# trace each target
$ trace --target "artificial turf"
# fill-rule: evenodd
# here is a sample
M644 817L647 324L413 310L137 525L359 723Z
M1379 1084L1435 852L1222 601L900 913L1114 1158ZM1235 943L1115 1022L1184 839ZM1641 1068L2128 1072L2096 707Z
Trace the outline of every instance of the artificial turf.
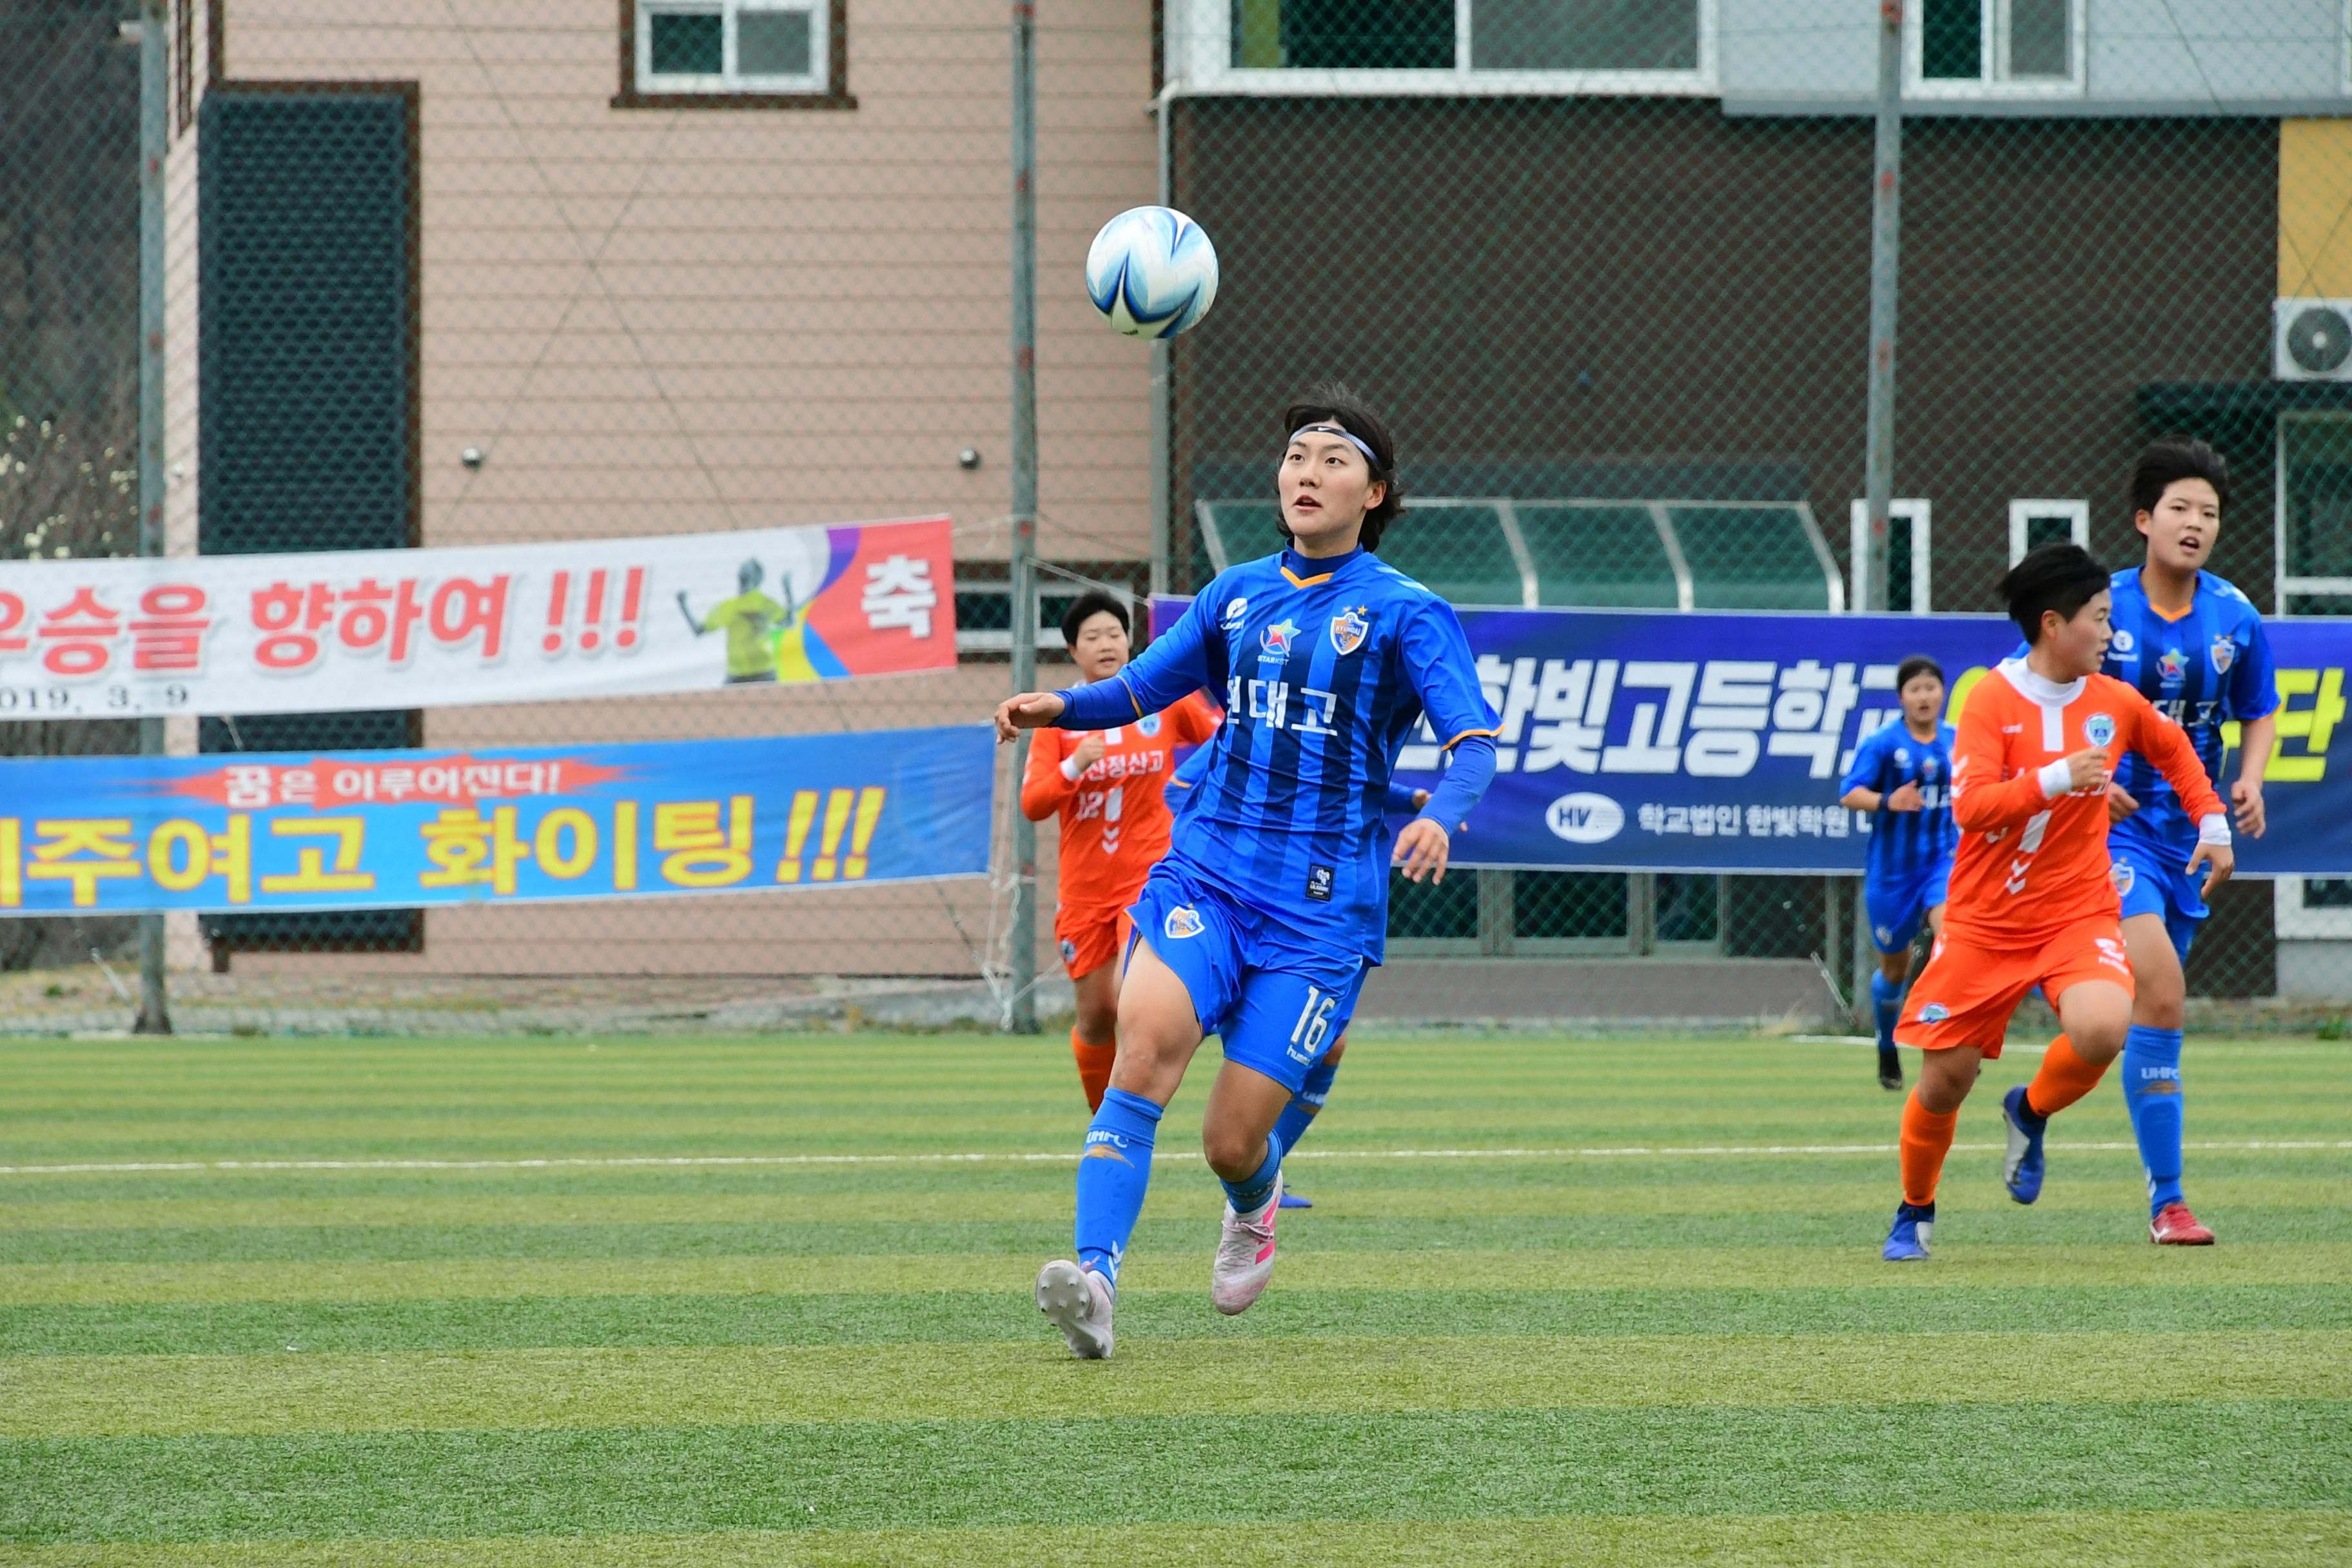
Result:
M2189 1194L2223 1243L2195 1251L2152 1248L2120 1100L2107 1089L2056 1122L2048 1195L2021 1210L1997 1184L1998 1089L2031 1072L2030 1056L1993 1065L1962 1121L1931 1263L1883 1265L1896 1100L1876 1089L1866 1047L1783 1040L1361 1039L1290 1179L1318 1207L1286 1216L1275 1287L1245 1318L1221 1319L1204 1299L1219 1194L1196 1158L1197 1083L1164 1123L1154 1194L1127 1264L1116 1361L1075 1363L1025 1299L1036 1263L1066 1248L1069 1177L1083 1117L1064 1047L990 1038L858 1037L785 1039L13 1041L0 1055L0 1563L562 1564L1542 1562L2303 1563L2352 1560L2352 1047L2301 1039L2192 1043Z

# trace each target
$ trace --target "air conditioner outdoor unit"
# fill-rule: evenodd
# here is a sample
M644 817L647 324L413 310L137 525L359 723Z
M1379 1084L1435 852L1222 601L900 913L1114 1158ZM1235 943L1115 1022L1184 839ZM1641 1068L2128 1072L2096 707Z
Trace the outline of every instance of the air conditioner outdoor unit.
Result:
M2290 381L2352 381L2352 299L2284 299L2275 300L2273 330L2273 377Z

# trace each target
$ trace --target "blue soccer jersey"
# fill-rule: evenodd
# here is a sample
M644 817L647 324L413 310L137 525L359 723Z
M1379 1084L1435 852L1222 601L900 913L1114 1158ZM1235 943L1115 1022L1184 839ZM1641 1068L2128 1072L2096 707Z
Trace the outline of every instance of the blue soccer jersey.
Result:
M1953 855L1958 841L1948 798L1954 726L1939 721L1934 740L1920 742L1899 716L1862 741L1840 785L1840 795L1860 787L1887 795L1907 783L1916 784L1924 805L1916 812L1882 811L1871 816L1866 862L1868 880L1886 887L1924 878Z
M1384 951L1390 833L1381 816L1396 753L1425 712L1443 743L1494 734L1497 720L1486 704L1467 640L1450 605L1420 584L1361 550L1337 560L1310 561L1291 552L1228 568L1202 590L1176 625L1109 680L1067 691L1063 728L1097 728L1157 710L1202 686L1224 693L1227 717L1197 764L1198 783L1175 825L1168 864L1296 932L1307 950L1380 962Z
M2168 617L2149 604L2137 567L2115 573L2111 581L2113 637L2103 668L2105 674L2134 685L2159 711L2183 728L2217 790L2223 756L2222 724L2263 718L2279 708L2273 658L2259 613L2235 586L2210 573L2200 571L2190 605L2178 617ZM2171 787L2145 757L2127 752L2116 768L2116 782L2139 802L2139 810L2115 828L2114 836L2178 851L2184 863L2198 840L2198 825L2187 816Z

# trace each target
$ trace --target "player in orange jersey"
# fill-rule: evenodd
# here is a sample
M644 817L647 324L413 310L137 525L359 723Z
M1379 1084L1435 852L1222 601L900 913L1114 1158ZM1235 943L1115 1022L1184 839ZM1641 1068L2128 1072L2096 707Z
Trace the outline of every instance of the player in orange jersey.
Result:
M1116 1056L1117 959L1123 944L1125 914L1169 844L1171 816L1164 796L1175 747L1205 742L1217 729L1222 715L1197 692L1160 713L1105 731L1040 730L1033 736L1022 792L1022 809L1032 821L1060 815L1059 894L1054 933L1076 996L1071 1046L1090 1109L1099 1109ZM1085 682L1107 680L1127 664L1131 651L1129 611L1118 596L1094 590L1079 597L1062 619L1063 635Z
M2055 1005L2062 1026L2031 1084L2011 1089L2002 1104L2009 1134L2003 1177L2014 1200L2030 1205L2041 1193L2046 1119L2089 1092L2122 1048L2131 1019L2133 988L2107 848L2107 787L2118 753L2137 751L2169 781L2199 832L2186 871L2205 866L2204 893L2232 871L2229 819L2189 739L2131 686L2098 672L2111 635L2108 572L2071 542L2032 551L2004 579L2000 588L2030 647L1979 681L1967 698L1953 748L1950 799L1960 838L1951 874L1944 930L1909 997L1895 1038L1924 1050L1921 1079L1904 1108L1899 1145L1903 1196L1882 1256L1894 1262L1927 1257L1937 1184L1959 1110L1984 1058L1998 1058L2014 1006L2036 986Z

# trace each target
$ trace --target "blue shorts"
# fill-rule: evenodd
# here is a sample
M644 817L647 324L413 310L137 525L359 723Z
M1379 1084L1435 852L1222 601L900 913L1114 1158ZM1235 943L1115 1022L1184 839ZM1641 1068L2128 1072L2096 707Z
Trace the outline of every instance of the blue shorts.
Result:
M1273 921L1163 860L1152 872L1131 910L1134 942L1144 942L1186 986L1203 1033L1219 1035L1225 1058L1254 1069L1297 1092L1307 1071L1346 1030L1369 965L1360 954L1337 957L1314 952Z
M1872 928L1871 934L1878 952L1891 954L1908 951L1919 932L1928 910L1946 903L1953 860L1949 855L1938 858L1924 870L1912 876L1882 879L1873 876L1865 881L1865 905Z
M2191 850L2158 845L2135 836L2110 833L2111 877L2119 897L2121 918L2150 913L2161 915L2178 956L2185 963L2198 928L2210 914L2199 891L2204 869L2191 875L2185 867Z

